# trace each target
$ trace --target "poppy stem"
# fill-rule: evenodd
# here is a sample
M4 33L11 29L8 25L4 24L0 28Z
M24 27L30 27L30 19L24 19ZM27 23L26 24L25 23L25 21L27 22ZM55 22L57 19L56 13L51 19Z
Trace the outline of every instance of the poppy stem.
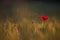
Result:
M43 28L45 28L45 21L43 21Z
M48 32L48 27L47 24L48 25L45 20L44 23L45 25L43 25L46 32Z
M44 19L43 24L43 28L46 33L47 31L46 21Z

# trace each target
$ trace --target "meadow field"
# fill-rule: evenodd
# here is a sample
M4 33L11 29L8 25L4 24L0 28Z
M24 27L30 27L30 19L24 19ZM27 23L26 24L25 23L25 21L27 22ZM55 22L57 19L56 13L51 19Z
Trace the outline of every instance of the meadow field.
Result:
M7 20L4 22L0 22L0 40L60 40L60 21L59 23L56 19L52 20L54 21L50 20L47 22L46 21L47 25L46 23L45 27L48 27L43 29L43 23L41 21L40 23L34 20L33 21L26 18L22 18L24 19L20 22L16 23L10 22L12 21ZM47 28L47 33L46 31Z
M56 9L54 9L54 11L52 10L53 7L51 9L49 9L49 11L47 10L47 14L45 14L46 11L44 12L43 9L42 10L38 10L39 8L36 5L35 7L37 7L36 9L33 7L33 8L29 8L32 7L32 4L30 4L30 6L25 6L29 4L23 5L23 4L21 6L18 6L16 7L16 5L14 5L15 7L12 8L11 10L12 12L11 13L12 13L12 16L9 14L10 13L10 9L6 9L5 10L4 9L2 11L3 14L1 14L2 16L0 17L0 40L60 40L60 19L59 19L60 17L59 18L56 16L59 10L56 8ZM45 15L48 16L49 19L48 19L48 21L45 21L45 24L43 24L43 21L40 19L40 16ZM38 11L40 11L38 12ZM48 14L50 14L48 15ZM34 4L34 3L33 3ZM39 3L38 4L39 4ZM34 6L34 5L33 5ZM39 6L39 5L38 6ZM50 5L51 6L51 5ZM55 7L55 6L54 6ZM38 8L38 9L37 8ZM33 10L34 9L34 10ZM57 9L57 10L56 9ZM5 14L4 13L5 13ZM55 13L55 14L54 14ZM4 15L3 14L4 14ZM59 15L59 14L58 14ZM5 16L4 16L5 15ZM6 18L5 18L6 17ZM45 28L44 28L45 27Z

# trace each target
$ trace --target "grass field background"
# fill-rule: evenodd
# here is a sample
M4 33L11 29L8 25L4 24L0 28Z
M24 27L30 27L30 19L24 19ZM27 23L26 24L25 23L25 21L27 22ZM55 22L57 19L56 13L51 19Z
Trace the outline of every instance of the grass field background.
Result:
M12 6L8 6L8 9L7 6L4 10L3 8L2 11L1 15L2 15L0 18L0 40L60 40L60 21L59 17L60 19L59 15L60 11L58 10L60 9L58 4L53 4L39 3L40 2L36 3L32 2L33 3L27 3L19 4L15 4L11 7ZM42 16L43 15L47 15L49 17L48 21L45 22L47 24L42 24L44 23L43 22L40 18L40 16ZM44 27L47 27L43 29L43 25L44 25ZM47 31L46 32L46 30L47 30Z

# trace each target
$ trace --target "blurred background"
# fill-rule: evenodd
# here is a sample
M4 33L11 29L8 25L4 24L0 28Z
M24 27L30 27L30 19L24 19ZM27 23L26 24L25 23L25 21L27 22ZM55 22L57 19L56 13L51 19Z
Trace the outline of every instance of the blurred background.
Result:
M0 3L0 40L60 40L60 4L58 0L1 0ZM41 21L40 16L41 16L44 15L48 16L49 20L44 23L46 23L44 26L42 19ZM43 26L47 27L48 28L43 28ZM48 32L45 31L48 30Z
M26 9L34 12L40 15L47 15L53 17L51 16L56 16L59 20L60 14L60 10L59 12L60 8L60 4L58 0L14 0L16 1L10 0L1 0L0 3L0 14L2 17L3 15L5 19L6 16L12 17L10 16L17 14L12 12L14 11L12 10L15 10L16 12L17 8L20 10L19 8L23 7L23 8L22 12L24 10L25 12ZM29 13L28 12L28 14L29 14Z

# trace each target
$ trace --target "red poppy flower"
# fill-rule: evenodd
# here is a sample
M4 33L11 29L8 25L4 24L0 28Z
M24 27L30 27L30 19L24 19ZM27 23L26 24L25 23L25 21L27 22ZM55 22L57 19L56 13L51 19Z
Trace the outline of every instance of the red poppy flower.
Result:
M41 16L41 18L40 16L41 20L48 20L48 16Z

